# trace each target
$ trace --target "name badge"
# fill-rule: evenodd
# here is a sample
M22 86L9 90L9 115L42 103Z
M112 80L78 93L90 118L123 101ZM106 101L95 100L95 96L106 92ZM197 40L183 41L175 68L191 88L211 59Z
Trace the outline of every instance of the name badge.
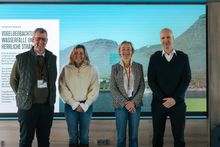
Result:
M37 83L37 88L47 88L47 82L43 80L38 80Z

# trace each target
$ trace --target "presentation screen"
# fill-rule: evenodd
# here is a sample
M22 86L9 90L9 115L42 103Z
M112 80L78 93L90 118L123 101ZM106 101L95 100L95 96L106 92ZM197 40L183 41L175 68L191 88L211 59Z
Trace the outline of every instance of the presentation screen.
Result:
M152 93L148 85L147 72L150 57L156 50L163 50L160 41L160 30L166 27L173 30L175 40L174 44L175 50L181 50L188 54L192 73L192 79L189 87L186 93L185 101L187 106L187 112L198 112L202 114L206 114L207 108L207 92L206 74L207 70L206 59L206 36L206 5L202 4L116 4L50 4L27 3L17 4L5 3L0 5L0 81L1 85L0 90L0 116L4 114L16 114L17 110L16 104L15 95L9 85L10 73L17 54L30 50L32 44L31 39L34 29L40 27L45 28L48 32L48 43L46 48L54 53L57 57L58 77L64 65L68 64L69 60L69 55L74 46L78 44L85 45L88 52L91 63L97 70L99 78L100 89L98 97L93 106L94 113L101 116L114 115L114 110L112 106L112 97L109 88L109 80L112 65L118 63L121 59L118 53L119 44L124 40L132 42L135 50L132 60L140 63L143 65L145 81L146 85L143 99L144 105L142 108L142 115L148 114L151 110ZM64 110L64 103L60 97L57 89L57 95L55 107L56 114L62 114Z

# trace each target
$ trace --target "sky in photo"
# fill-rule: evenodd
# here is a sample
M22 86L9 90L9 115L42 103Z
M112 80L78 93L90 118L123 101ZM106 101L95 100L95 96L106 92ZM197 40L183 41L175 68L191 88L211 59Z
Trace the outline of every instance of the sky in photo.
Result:
M181 5L142 5L138 4L134 5L123 4L119 5L115 4L108 5L100 4L59 4L61 5L53 4L7 4L3 5L0 5L0 19L58 19L60 22L60 50L62 50L73 45L96 39L108 39L113 40L119 43L124 40L128 40L133 42L135 49L139 49L141 47L160 43L159 37L159 33L162 28L167 27L172 29L174 33L174 37L178 36L188 29L202 14L206 14L206 6L201 4Z

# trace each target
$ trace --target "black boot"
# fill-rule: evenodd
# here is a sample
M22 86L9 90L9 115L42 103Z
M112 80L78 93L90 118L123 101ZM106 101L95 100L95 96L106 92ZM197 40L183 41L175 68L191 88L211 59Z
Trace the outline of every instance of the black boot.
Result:
M79 147L89 147L89 144L80 144Z
M78 147L78 145L76 144L69 144L69 147Z

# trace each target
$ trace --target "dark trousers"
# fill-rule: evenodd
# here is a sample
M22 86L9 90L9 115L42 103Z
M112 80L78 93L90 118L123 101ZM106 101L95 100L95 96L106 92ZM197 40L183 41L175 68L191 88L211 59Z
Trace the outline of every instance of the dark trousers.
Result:
M23 110L19 109L18 112L18 119L20 126L20 136L19 147L30 147L32 146L32 142L34 138L35 133L36 131L36 135L38 143L38 147L49 147L49 140L50 132L52 124L54 111L54 106L50 106L47 104L33 104L30 110Z
M153 147L163 147L163 139L164 135L165 127L167 116L171 117L170 118L172 132L174 139L174 147L185 147L184 135L185 121L186 106L185 103L181 103L177 104L169 109L164 107L162 104L158 103L154 102L156 103L152 103L152 112L153 130L153 143L152 141Z

